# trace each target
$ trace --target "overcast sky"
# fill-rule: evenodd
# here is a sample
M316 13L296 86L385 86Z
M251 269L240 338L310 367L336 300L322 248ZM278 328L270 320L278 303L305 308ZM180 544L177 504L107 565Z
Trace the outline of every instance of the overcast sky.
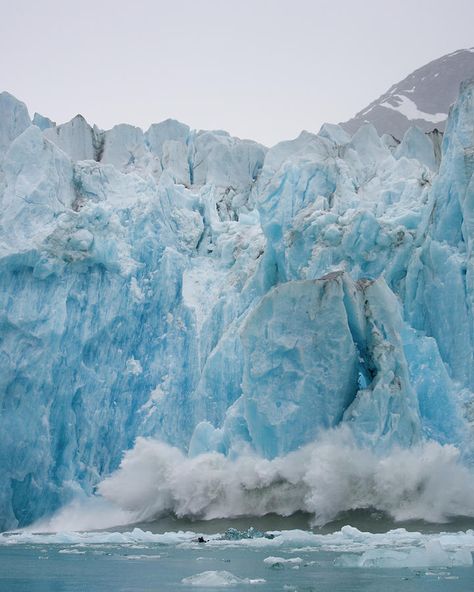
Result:
M221 0L0 0L0 90L7 90L28 104L31 116L35 110L61 123L80 113L104 129L122 121L146 128L152 123L171 117L200 129L226 129L234 135L255 139L269 145L295 136L303 129L317 131L324 121L337 122L346 120L414 69L446 53L474 45L474 0L465 0Z

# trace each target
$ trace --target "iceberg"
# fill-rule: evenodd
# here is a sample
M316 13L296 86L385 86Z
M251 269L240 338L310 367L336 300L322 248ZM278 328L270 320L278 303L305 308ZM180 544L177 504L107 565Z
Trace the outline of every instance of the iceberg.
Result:
M471 551L464 549L453 551L448 551L444 550L438 541L430 541L422 548L414 548L407 550L397 550L379 549L366 551L360 556L343 555L335 564L342 567L381 568L417 568L424 567L435 568L458 567L462 566L467 567L472 566L473 563Z
M361 126L352 137L339 126L325 124L318 134L306 133L270 148L217 131L198 131L171 119L145 130L123 124L104 132L78 116L61 126L38 114L31 120L25 105L7 93L0 94L0 329L0 530L28 525L77 500L101 494L130 516L150 519L164 512L209 518L252 513L310 511L320 523L347 509L377 507L397 518L446 519L455 514L474 515L471 466L474 413L474 82L465 82L450 113L441 148L438 135L410 128L399 143L378 135L373 125ZM398 462L409 472L405 486L396 480ZM448 478L452 485L437 499L435 490Z
M249 578L241 578L236 576L230 572L225 570L219 571L205 571L182 579L182 583L186 585L207 588L217 588L228 587L246 584L251 585L266 583L266 579L260 578L251 579Z

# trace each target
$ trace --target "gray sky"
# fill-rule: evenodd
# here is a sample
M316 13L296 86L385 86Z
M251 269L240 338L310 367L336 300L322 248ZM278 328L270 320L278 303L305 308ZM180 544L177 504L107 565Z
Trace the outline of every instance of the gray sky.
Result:
M0 0L0 90L7 90L28 104L31 116L35 110L61 123L80 113L104 129L124 121L147 128L149 124L171 117L201 129L225 129L235 135L255 139L269 145L296 136L303 128L316 132L324 121L336 122L345 120L419 66L448 52L474 45L474 0L459 0L217 0Z

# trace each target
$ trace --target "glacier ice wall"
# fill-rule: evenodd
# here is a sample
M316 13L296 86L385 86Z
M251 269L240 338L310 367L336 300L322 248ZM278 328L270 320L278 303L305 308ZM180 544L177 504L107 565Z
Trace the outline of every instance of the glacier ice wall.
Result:
M25 525L58 509L81 492L92 496L98 483L118 468L125 451L146 446L144 438L157 439L179 465L183 457L237 459L242 453L269 463L305 449L331 429L350 429L352 445L377 458L396 448L416 448L429 441L458 448L465 463L471 459L474 377L474 180L474 84L465 83L451 112L439 159L437 139L411 128L399 144L378 136L373 126L362 127L351 137L338 126L325 124L318 135L307 133L269 149L252 142L233 138L224 132L202 132L170 119L145 131L123 124L105 132L88 124L80 115L62 126L36 114L31 123L26 107L6 92L0 95L0 418L0 529ZM161 481L171 477L170 463L157 463ZM156 508L173 509L158 500ZM159 490L170 496L166 482Z

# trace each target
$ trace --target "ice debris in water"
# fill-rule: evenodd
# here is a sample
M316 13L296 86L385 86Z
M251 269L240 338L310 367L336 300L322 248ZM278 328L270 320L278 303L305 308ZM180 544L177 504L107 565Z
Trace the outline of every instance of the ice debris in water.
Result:
M191 586L211 588L216 588L246 584L261 584L265 583L266 579L258 579L240 578L229 572L224 570L222 571L207 571L181 579L182 583Z
M298 566L304 561L299 557L291 557L287 558L270 556L262 560L265 564L274 569L280 569L287 565L293 566Z
M338 558L335 563L341 567L385 568L420 567L451 567L472 566L473 562L471 551L467 549L451 550L444 550L439 541L429 541L420 548L412 548L407 550L385 549L381 548L368 550L361 555L347 554Z
M264 537L270 539L274 538L274 534L263 532L258 530L253 527L251 527L245 531L241 531L237 529L233 528L228 528L222 536L223 539L228 540L238 540L247 539L260 538Z
M434 568L471 566L474 547L474 531L450 533L426 534L411 532L401 528L384 533L363 532L351 526L345 526L339 531L329 534L319 534L307 531L295 530L273 532L274 538L258 537L241 537L233 540L219 534L206 536L208 547L219 549L238 546L245 548L268 549L268 556L262 561L271 569L296 569L315 562L303 562L300 553L322 551L337 554L335 564L341 567L385 568L417 567ZM147 545L197 546L197 532L175 532L156 534L136 528L129 532L69 532L45 534L24 532L18 533L7 533L0 535L0 545L70 545L57 552L70 553L97 552L97 545L122 546L127 550L131 548L142 548ZM242 579L226 572L204 572L184 579L187 585L206 585L208 581L220 585L258 583L259 580ZM135 555L127 552L122 557L129 560L157 560L161 557L156 553Z
M0 94L0 398L3 428L0 433L0 530L26 525L97 489L132 519L151 519L164 513L207 518L253 513L310 511L320 523L347 509L375 507L397 518L445 519L456 514L474 515L471 474L461 465L473 459L472 430L474 423L474 219L474 83L466 83L450 113L440 156L431 136L409 129L396 149L370 125L361 127L352 137L336 126L325 126L318 135L306 133L270 148L217 131L196 131L171 119L146 130L123 124L103 132L79 116L62 126L38 116L32 123L25 105L6 93ZM351 445L345 438L325 444L327 430L351 432ZM401 458L408 491L398 477Z

